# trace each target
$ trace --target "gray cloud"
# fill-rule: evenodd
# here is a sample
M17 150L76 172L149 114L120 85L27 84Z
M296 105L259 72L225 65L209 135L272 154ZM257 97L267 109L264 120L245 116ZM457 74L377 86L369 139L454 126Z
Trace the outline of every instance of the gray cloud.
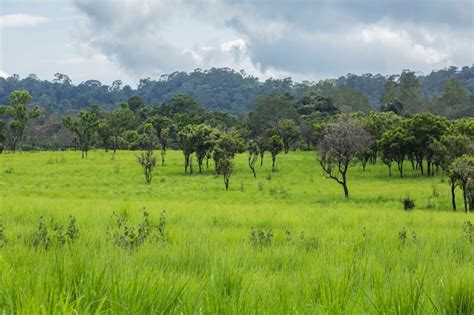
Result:
M305 77L311 79L344 74L348 72L359 73L369 72L392 73L407 69L426 71L451 65L464 65L473 63L473 3L469 1L385 1L377 0L363 1L242 1L238 2L229 0L167 1L128 0L123 2L77 1L75 7L87 17L79 26L80 40L86 43L117 63L124 69L138 76L151 75L178 70L191 70L197 67L226 66L245 70L250 73L264 77L293 75L299 78Z

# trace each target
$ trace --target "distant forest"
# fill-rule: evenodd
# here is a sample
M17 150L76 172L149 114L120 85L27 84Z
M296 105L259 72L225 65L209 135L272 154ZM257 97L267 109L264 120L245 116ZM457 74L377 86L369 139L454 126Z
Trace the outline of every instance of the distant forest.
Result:
M397 75L387 76L368 74L358 75L350 74L334 79L323 80L318 82L295 82L291 78L279 79L270 79L263 81L242 71L238 72L228 68L214 68L207 70L197 69L190 73L178 72L161 76L157 81L149 78L140 80L136 89L124 84L118 79L110 85L105 85L96 80L90 80L74 85L66 74L57 73L53 81L42 80L33 74L22 79L17 75L13 75L8 78L0 78L0 104L8 104L10 92L20 89L27 89L33 98L31 105L36 105L60 115L76 112L95 104L108 111L113 110L117 105L133 96L140 96L146 104L157 104L169 101L175 94L186 94L194 98L200 105L209 110L225 112L238 115L251 111L258 97L274 94L287 94L297 101L302 99L309 94L315 94L332 99L339 108L346 107L353 111L366 111L379 109L388 100L392 100L394 96L403 99L403 95L398 95L397 86L404 86L404 91L411 88L417 90L421 93L419 101L404 105L407 111L412 113L428 111L451 118L473 116L474 74L474 65L461 68L452 67L432 72L428 75L418 75L407 70ZM446 87L446 83L451 79L457 79L458 85L453 87L462 89L461 94L465 94L466 101L454 108L448 108L442 100Z

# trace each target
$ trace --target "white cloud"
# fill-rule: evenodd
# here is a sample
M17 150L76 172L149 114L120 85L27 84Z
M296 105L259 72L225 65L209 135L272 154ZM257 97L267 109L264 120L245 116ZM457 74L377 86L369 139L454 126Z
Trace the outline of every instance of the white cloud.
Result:
M4 78L8 78L10 75L6 72L2 70L0 70L0 77Z
M47 17L35 15L21 14L10 14L8 15L4 15L0 16L0 27L5 28L29 27L37 26L37 25L48 22L49 20Z

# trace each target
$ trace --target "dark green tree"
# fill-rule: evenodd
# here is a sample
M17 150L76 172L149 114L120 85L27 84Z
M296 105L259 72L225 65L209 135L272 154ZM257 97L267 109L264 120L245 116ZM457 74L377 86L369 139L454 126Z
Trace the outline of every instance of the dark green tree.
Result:
M275 172L276 168L276 157L284 148L284 144L280 136L278 135L274 135L270 137L268 144L268 149L270 152L272 156L272 172Z

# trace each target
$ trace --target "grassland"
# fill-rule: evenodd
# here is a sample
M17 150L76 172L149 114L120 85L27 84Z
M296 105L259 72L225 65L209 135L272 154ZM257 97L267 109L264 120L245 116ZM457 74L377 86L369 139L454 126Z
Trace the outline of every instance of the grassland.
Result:
M350 199L345 201L340 186L323 177L313 152L292 152L278 157L278 172L272 174L269 155L257 172L258 178L254 179L246 164L246 154L237 156L229 192L224 190L223 178L214 176L211 164L202 174L184 175L182 153L168 152L166 166L156 167L154 181L147 186L134 152L118 152L114 160L111 153L90 152L88 160L82 160L78 152L44 152L0 155L0 223L4 226L8 244L0 250L0 312L9 313L140 313L250 313L283 314L294 313L445 314L474 314L474 248L463 231L464 221L474 222L474 215L450 211L449 185L439 176L423 177L408 169L405 178L388 177L386 166L370 165L364 173L359 165L349 171ZM133 224L140 221L142 207L147 208L154 223L158 222L161 211L166 210L168 217L166 228L169 242L148 242L134 252L118 248L106 233L113 224L112 212L126 216ZM28 245L26 239L37 226L40 215L66 224L70 215L76 216L81 238L74 244L41 250ZM271 244L255 247L250 240L251 228L274 231ZM403 211L401 200L407 195L414 199L417 208L410 212Z

